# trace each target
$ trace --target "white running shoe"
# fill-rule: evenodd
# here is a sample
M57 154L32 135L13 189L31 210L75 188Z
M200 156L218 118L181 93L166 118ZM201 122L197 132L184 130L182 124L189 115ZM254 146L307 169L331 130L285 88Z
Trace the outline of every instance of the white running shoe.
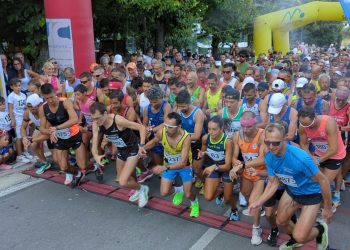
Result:
M141 208L145 206L148 202L148 197L149 187L145 185L142 185L140 191L139 199L138 202L138 206Z
M136 190L133 194L133 195L130 196L129 201L134 202L138 200L140 195L140 190Z
M65 174L65 178L64 185L66 185L67 186L71 184L73 180L73 175L68 173Z
M17 159L16 157L17 161L24 163L28 163L32 162L23 155L19 155L18 157L17 155Z
M243 194L240 192L239 193L239 203L241 207L246 207L247 205L247 201Z
M259 226L259 228L254 228L253 226L252 233L251 244L254 245L260 245L262 242L261 233L262 235L262 230Z
M25 153L24 151L22 155L28 159L29 160L33 160L34 157L28 152L26 150Z

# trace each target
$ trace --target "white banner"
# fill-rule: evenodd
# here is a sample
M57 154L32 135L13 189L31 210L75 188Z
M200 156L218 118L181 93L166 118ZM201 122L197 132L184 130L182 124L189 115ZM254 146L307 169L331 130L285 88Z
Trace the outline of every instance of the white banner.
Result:
M46 24L48 40L49 55L57 60L60 69L63 69L67 67L70 67L74 69L74 58L73 47L72 34L71 19L46 19Z
M7 102L7 101L6 84L4 76L4 74L1 59L0 62L0 96L4 97L5 99L6 107L6 111L8 107Z

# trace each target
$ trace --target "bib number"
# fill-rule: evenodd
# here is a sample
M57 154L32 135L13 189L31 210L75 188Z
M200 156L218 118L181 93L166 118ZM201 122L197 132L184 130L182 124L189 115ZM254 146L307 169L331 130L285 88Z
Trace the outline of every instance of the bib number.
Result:
M298 187L297 183L296 182L293 177L293 176L286 175L282 174L276 174L276 175L280 181L286 185L293 187Z
M324 142L312 142L312 143L318 151L319 151L323 153L325 153L328 149L328 143Z
M87 124L90 125L94 122L93 121L91 117L91 115L84 114L85 119Z
M212 160L217 161L221 161L225 159L225 152L223 151L215 151L211 149L207 148L207 154Z
M70 138L71 136L71 134L69 128L64 128L66 129L60 129L56 131L56 134L57 138L65 140Z
M174 164L178 163L181 159L181 154L174 154L176 155L169 154L165 152L164 156L166 159L168 164Z
M252 160L257 158L258 156L258 154L256 153L245 153L243 154L242 155L245 163L246 163Z
M107 136L107 139L110 141L119 148L123 148L127 146L123 140L123 139L117 136Z

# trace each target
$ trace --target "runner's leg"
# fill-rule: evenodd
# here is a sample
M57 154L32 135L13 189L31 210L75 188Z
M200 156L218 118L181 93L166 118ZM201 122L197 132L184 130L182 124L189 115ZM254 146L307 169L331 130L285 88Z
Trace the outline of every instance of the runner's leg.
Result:
M293 200L291 196L285 191L282 196L279 202L277 210L277 215L276 222L278 226L284 227L289 234L293 234L295 224L291 221L291 218L297 209L300 208L300 204L299 204Z

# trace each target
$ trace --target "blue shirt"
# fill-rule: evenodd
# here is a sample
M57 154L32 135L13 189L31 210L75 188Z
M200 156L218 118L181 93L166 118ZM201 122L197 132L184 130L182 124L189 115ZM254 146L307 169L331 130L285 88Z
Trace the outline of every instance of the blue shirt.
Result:
M274 176L278 177L280 181L286 185L291 193L295 195L306 195L310 194L321 193L321 191L319 183L314 181L310 177L316 174L319 170L317 165L313 161L309 154L303 150L297 147L290 145L286 145L286 150L285 154L281 157L273 154L269 151L265 156L265 161L266 163L268 176Z

